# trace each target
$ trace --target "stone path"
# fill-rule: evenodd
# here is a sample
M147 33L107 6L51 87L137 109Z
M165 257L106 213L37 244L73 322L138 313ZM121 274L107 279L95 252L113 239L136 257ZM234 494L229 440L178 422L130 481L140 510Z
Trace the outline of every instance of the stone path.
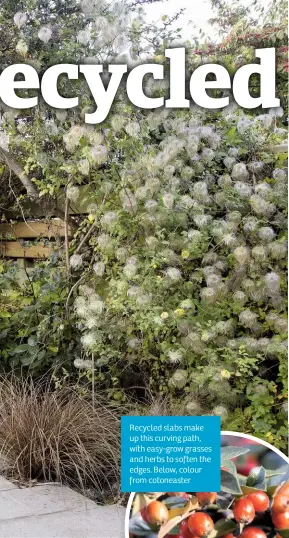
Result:
M102 507L72 490L58 485L39 485L25 489L20 489L0 476L0 538L7 538L124 538L124 528L125 508L117 506L108 506Z

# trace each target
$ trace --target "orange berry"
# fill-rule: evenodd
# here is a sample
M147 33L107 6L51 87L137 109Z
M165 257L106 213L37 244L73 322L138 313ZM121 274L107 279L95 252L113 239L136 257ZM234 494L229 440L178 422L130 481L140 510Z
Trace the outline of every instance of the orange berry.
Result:
M217 493L215 492L197 492L196 495L198 502L202 505L214 504L216 500L217 496Z
M272 513L276 514L281 513L288 511L289 511L289 496L285 495L281 491L274 497L272 507Z
M234 517L238 523L241 523L247 525L253 521L255 517L255 509L253 504L247 497L243 497L236 501L234 505L233 510Z
M275 528L280 529L289 529L289 511L281 513L272 513L272 520L275 527Z
M143 519L150 525L157 527L159 527L167 523L169 519L169 512L165 504L159 501L153 501L143 509L142 514Z
M256 512L263 512L267 510L269 506L269 498L267 494L263 491L259 490L248 495L247 497L252 503L254 507Z
M205 538L213 531L214 527L214 523L211 517L207 514L203 512L196 512L190 516L188 520L188 527L190 531L193 535L198 538Z
M191 532L188 525L188 519L184 519L180 524L179 529L179 538L194 538L194 536Z
M255 527L249 527L245 528L239 537L240 538L266 538L267 535L264 532L264 531L259 528Z

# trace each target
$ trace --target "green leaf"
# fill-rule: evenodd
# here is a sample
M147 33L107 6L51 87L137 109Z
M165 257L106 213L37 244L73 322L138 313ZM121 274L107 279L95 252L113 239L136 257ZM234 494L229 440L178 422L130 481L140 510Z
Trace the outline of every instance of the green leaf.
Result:
M222 462L222 467L223 467L229 472L233 474L237 474L235 473L237 472L235 464L229 459L226 461Z
M265 489L265 480L266 472L264 468L265 467L259 466L261 467L254 467L250 472L246 482L246 485L250 487L254 487L260 489Z
M282 529L284 530L276 530L276 534L277 533L283 538L289 538L289 529L284 529L286 530Z
M236 495L242 494L242 490L241 490L237 476L231 473L224 470L221 470L221 487L222 491Z
M214 529L215 530L214 535L216 538L221 537L234 531L237 527L237 525L233 520L229 519L221 519L215 524Z
M11 350L11 353L14 354L19 354L23 353L29 349L30 349L30 346L27 344L23 344L21 345L20 345Z
M285 475L287 473L285 472L281 472L266 470L266 479L269 478L270 478L281 475Z
M221 466L223 466L223 462L227 461L228 459L230 460L239 456L245 454L249 452L249 448L237 447L233 447L224 447L222 448L221 457Z

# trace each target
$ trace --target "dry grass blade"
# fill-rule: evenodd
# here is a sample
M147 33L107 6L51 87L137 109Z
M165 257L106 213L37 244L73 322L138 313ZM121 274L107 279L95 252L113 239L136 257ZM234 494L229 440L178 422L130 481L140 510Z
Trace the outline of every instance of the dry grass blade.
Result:
M31 380L20 380L14 377L8 378L0 378L0 456L5 462L8 471L23 482L30 481L34 479L67 483L77 488L96 488L98 492L109 490L111 485L119 483L119 421L116 414L97 399L93 407L89 401L80 397L71 389L65 389L55 392Z

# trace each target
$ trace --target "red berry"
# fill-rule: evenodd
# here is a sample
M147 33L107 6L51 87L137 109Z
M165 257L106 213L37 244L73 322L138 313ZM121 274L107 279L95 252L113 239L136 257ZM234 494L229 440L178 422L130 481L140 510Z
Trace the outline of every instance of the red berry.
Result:
M236 501L236 502L233 508L233 513L235 518L238 523L241 523L247 525L253 521L255 517L255 509L253 504L247 497L243 497Z
M190 516L188 520L188 527L190 531L195 537L200 538L205 538L213 531L214 527L214 522L210 516L203 512L196 512Z
M150 525L154 526L159 527L167 523L169 519L169 512L165 504L159 501L153 501L143 509L141 513L144 520Z
M248 476L250 472L254 467L258 466L258 463L256 459L252 456L248 456L244 463L238 463L237 465L237 469L239 473L245 476Z
M184 519L180 524L179 529L179 537L182 538L194 538L194 536L191 532L188 526L188 519Z
M260 490L252 493L247 496L247 497L252 503L254 507L256 512L263 512L267 510L269 506L269 499L267 495L264 491Z
M198 502L202 505L214 504L216 500L217 496L217 493L215 492L197 492L196 495Z
M280 529L289 529L289 512L277 513L272 512L272 520L275 527L275 528Z
M225 538L235 538L233 534L231 533L229 534L228 534L222 537Z
M285 494L282 493L281 489L280 492L274 497L272 507L272 513L274 514L283 513L287 511L289 511L289 496Z
M245 528L239 537L240 538L266 538L267 535L260 529L256 527L249 527Z

